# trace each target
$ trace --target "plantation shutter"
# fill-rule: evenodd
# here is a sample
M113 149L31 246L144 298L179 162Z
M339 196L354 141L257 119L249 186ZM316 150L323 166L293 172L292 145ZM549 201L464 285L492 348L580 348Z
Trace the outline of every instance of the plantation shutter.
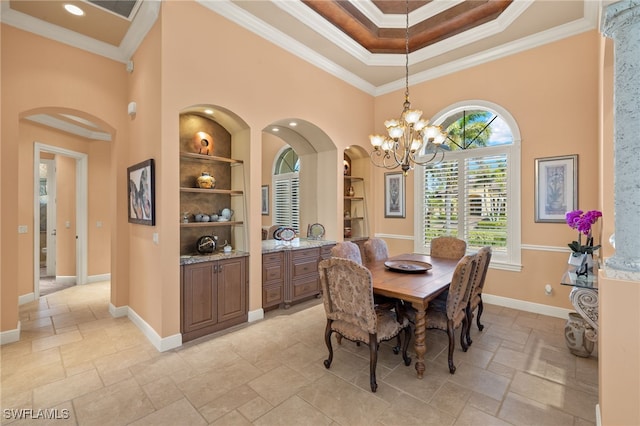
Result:
M300 210L299 177L283 177L279 175L274 182L275 190L274 214L275 224L292 227L298 234L300 226L299 222Z
M507 155L502 153L497 155L469 158L465 159L465 170L463 206L464 212L464 238L467 242L469 248L476 250L486 245L490 245L496 250L505 249L507 241L507 224L505 219L508 213L507 198Z
M425 168L424 182L425 194L423 208L423 212L424 224L423 222L424 235L423 246L429 246L431 239L441 236L458 236L458 214L459 210L458 205L459 194L458 175L458 161L453 161L444 161Z

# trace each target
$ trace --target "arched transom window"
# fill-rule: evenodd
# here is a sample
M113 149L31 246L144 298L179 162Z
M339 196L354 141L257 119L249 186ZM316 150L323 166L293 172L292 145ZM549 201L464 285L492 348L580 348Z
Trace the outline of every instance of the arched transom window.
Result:
M291 227L295 229L298 234L300 231L300 187L299 181L300 161L295 151L289 147L285 147L276 158L274 166L273 184L274 190L274 216L273 218L274 224Z

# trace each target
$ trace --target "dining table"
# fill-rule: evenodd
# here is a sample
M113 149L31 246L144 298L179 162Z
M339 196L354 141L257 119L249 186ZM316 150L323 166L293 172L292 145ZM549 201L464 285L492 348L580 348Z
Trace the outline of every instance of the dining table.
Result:
M414 345L416 354L415 368L419 379L423 378L425 369L424 356L426 352L426 312L429 302L449 288L458 260L413 253L408 253L395 256L388 259L368 262L364 265L371 271L372 277L374 294L400 299L409 304L416 310L415 329L415 341Z

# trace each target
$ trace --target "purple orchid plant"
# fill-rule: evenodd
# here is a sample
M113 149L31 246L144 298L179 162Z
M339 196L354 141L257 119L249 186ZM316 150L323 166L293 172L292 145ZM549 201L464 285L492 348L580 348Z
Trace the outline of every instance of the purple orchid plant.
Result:
M593 254L593 252L601 247L601 245L593 245L592 227L603 214L597 210L590 210L585 213L581 210L576 210L566 213L566 223L573 229L578 230L578 241L573 241L568 245L574 253L574 255L581 254ZM586 244L582 246L582 237L583 233L586 237Z

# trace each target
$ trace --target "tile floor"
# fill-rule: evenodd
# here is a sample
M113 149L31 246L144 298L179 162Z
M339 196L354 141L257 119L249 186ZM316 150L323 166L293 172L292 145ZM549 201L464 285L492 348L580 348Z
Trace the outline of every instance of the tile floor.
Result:
M22 341L1 347L1 424L156 425L468 425L594 425L598 391L597 358L579 358L571 355L564 343L564 320L490 305L485 307L483 333L473 328L473 346L464 354L456 343L455 361L458 369L454 375L448 374L445 333L428 332L427 372L423 381L416 378L413 364L407 368L387 344L380 347L377 393L370 393L368 379L368 348L345 341L336 350L331 370L322 365L327 353L323 338L325 320L323 307L317 299L292 308L268 313L265 320L190 342L177 349L159 353L127 318L112 318L108 311L109 282L66 289L21 307ZM49 423L37 417L59 417ZM19 412L28 419L15 420Z

